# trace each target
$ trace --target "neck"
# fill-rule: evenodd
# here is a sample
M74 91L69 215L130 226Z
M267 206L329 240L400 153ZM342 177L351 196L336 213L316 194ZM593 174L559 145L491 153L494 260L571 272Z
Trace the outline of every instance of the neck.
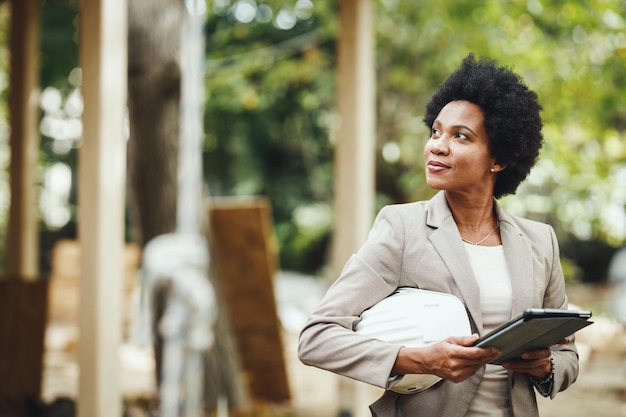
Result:
M496 222L493 199L491 195L481 198L466 198L463 196L454 195L446 192L446 198L452 214L459 229L471 232L479 232L487 228L495 227Z

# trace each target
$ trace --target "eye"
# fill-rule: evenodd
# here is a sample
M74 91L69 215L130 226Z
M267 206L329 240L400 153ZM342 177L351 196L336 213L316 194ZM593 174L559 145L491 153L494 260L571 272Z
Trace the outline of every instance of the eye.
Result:
M436 128L432 128L431 131L431 137L435 137L440 136L441 133L439 129Z
M463 140L468 140L469 138L466 134L459 132L455 135L458 139L459 138Z

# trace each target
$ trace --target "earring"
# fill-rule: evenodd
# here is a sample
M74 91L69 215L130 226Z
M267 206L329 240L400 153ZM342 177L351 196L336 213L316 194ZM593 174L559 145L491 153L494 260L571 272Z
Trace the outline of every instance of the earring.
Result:
M491 173L494 173L495 171L496 170L492 167L490 170Z

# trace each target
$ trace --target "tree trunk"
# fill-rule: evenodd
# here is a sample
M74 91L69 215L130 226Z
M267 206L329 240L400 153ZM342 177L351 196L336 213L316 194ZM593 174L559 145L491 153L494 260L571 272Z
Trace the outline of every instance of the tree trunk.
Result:
M181 77L179 59L181 29L185 11L181 0L129 0L129 38L128 99L130 126L130 135L128 147L128 165L131 217L137 242L143 247L152 239L161 234L174 232L176 228L177 182L177 167L179 142ZM220 295L220 286L217 279L212 279L219 301L219 317L214 329L216 337L214 348L207 354L205 370L205 404L208 411L215 410L218 396L228 397L231 407L244 405L247 393L241 390L246 385L242 382L238 355L231 329ZM167 299L167 290L161 287L155 297L155 326L161 315ZM160 382L161 364L161 339L155 331L156 380Z

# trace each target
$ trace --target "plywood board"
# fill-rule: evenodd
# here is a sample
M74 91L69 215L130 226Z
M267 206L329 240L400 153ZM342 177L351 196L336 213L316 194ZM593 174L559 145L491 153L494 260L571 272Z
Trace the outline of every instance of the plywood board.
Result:
M212 258L221 284L230 318L240 350L241 359L249 384L250 395L253 399L270 402L281 402L289 399L290 395L275 299L273 282L277 267L277 251L272 227L270 206L267 200L260 198L245 200L217 200L211 204L210 215Z

